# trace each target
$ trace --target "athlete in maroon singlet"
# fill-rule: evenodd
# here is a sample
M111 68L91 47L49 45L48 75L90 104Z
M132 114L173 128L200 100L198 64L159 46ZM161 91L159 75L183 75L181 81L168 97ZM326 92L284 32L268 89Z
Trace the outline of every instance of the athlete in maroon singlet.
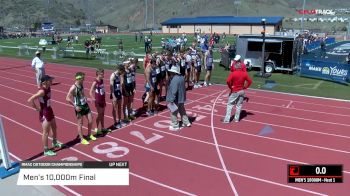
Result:
M44 148L44 155L47 156L53 156L57 154L52 150L48 148L48 136L51 128L53 136L52 146L56 148L62 148L64 144L62 144L57 141L57 128L53 111L51 105L51 83L53 78L47 75L43 75L41 79L41 82L39 91L28 99L28 101L34 109L38 111L39 113L40 122L42 123L42 128L43 132L42 136L42 140ZM35 99L39 99L40 107L38 107L35 103Z
M93 101L94 99L96 109L97 111L96 126L95 130L98 135L104 131L110 131L110 129L105 129L104 124L104 115L106 103L105 98L105 90L103 78L104 78L104 70L102 69L97 69L96 72L96 78L92 84L91 88L90 89L90 96ZM99 124L101 124L100 129L98 128L99 126Z

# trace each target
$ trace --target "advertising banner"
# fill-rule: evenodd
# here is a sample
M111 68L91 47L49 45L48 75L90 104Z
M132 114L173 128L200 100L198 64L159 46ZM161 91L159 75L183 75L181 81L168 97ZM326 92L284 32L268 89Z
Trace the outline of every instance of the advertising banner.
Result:
M338 82L346 84L349 82L350 76L350 65L333 62L328 62L305 59L302 62L301 68L300 72L301 76L316 78Z

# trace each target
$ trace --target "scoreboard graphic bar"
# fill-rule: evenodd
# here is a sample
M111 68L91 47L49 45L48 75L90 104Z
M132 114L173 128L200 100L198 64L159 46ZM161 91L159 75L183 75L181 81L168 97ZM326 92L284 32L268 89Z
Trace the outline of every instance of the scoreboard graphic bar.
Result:
M343 181L343 166L341 165L288 165L288 182L291 183L342 183Z

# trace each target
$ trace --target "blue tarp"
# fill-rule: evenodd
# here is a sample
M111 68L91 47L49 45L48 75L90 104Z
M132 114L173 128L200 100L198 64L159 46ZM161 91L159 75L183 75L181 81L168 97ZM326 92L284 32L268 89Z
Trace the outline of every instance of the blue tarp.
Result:
M343 64L335 62L329 62L313 60L308 59L304 59L302 62L301 68L300 72L301 76L316 78L338 82L346 84L349 82L350 78L350 65L348 64Z

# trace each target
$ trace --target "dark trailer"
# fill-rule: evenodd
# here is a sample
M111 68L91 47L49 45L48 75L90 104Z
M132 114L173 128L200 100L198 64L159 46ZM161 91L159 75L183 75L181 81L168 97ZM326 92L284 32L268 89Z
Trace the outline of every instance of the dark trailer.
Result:
M290 71L294 71L297 67L296 62L296 56L295 37L289 36L282 36L266 35L265 40L265 72L270 73L276 70ZM262 48L263 42L262 35L239 35L237 39L237 54L241 55L247 67L255 68L256 67L261 68L262 62Z

